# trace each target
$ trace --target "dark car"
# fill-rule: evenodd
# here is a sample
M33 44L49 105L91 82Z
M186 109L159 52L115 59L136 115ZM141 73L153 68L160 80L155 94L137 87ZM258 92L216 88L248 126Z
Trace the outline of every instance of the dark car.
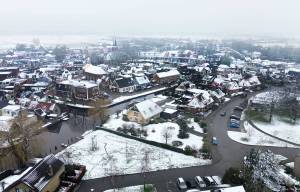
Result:
M188 189L192 189L197 188L197 186L196 182L192 179L188 179L187 178L186 183Z
M239 119L241 118L235 115L231 115L230 118L231 119L241 120Z

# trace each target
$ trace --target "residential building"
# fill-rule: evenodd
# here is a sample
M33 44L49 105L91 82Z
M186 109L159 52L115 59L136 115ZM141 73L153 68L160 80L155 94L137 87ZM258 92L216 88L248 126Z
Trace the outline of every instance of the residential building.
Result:
M160 117L160 113L163 111L161 107L155 103L149 100L146 100L136 104L128 110L127 115L128 119L131 121L136 122L141 124L145 124L149 123L151 119L154 119Z

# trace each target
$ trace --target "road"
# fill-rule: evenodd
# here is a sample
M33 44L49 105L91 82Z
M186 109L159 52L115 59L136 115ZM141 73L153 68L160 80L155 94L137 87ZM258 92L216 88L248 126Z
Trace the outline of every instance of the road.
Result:
M117 176L112 179L108 177L89 180L82 181L81 185L78 191L86 192L92 189L95 191L103 191L112 188L138 185L142 185L146 180L146 183L151 183L155 185L158 192L164 192L168 191L171 192L178 191L175 182L178 177L191 178L197 175L201 176L214 175L223 176L225 170L231 167L239 167L244 157L252 148L261 149L269 149L275 153L285 156L292 160L293 160L296 155L300 153L300 149L294 148L272 147L251 146L242 144L234 141L229 138L227 134L227 123L229 114L232 112L233 108L243 102L243 99L236 97L215 111L209 116L207 117L208 127L208 132L209 136L216 136L219 141L219 146L212 146L212 151L213 163L210 165L193 167L183 168L179 168L150 172L145 175L139 173L127 175ZM226 116L219 116L224 111L228 112Z

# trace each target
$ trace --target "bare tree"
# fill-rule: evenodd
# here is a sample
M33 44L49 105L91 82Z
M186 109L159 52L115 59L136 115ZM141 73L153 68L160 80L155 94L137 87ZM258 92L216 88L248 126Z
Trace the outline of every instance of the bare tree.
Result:
M171 138L172 138L173 135L172 130L173 127L167 127L163 129L162 132L162 136L165 140L165 144L168 144L168 140Z
M100 122L100 124L102 124L106 121L108 116L107 114L107 110L105 106L110 103L106 100L100 99L97 99L91 103L92 108L88 110L88 115L91 119L92 123L92 126L95 127L96 123Z
M143 158L141 160L141 173L143 174L144 186L144 192L146 188L146 173L150 171L150 153L151 153L150 149L148 149L144 148L144 149L143 153L144 151Z
M26 111L21 111L19 115L12 122L9 131L2 134L1 137L2 140L6 140L9 145L8 147L10 150L14 155L18 161L20 166L24 165L27 160L35 155L34 153L36 153L38 149L37 148L38 145L34 144L35 140L34 139L34 135L38 132L41 127L42 123L34 118L29 116Z

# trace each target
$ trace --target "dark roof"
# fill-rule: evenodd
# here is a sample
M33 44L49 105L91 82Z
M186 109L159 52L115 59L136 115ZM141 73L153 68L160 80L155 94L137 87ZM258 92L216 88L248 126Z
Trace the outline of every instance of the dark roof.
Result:
M134 82L132 78L122 78L120 79L116 79L115 81L118 87L121 88L132 86L134 85Z
M55 175L60 169L64 164L61 160L57 159L53 154L51 154L47 156L42 160L33 166L31 170L18 180L7 188L4 190L8 191L15 186L20 183L23 183L35 191L41 191L48 183L51 179L53 177L49 175L50 166L52 169L52 175Z

